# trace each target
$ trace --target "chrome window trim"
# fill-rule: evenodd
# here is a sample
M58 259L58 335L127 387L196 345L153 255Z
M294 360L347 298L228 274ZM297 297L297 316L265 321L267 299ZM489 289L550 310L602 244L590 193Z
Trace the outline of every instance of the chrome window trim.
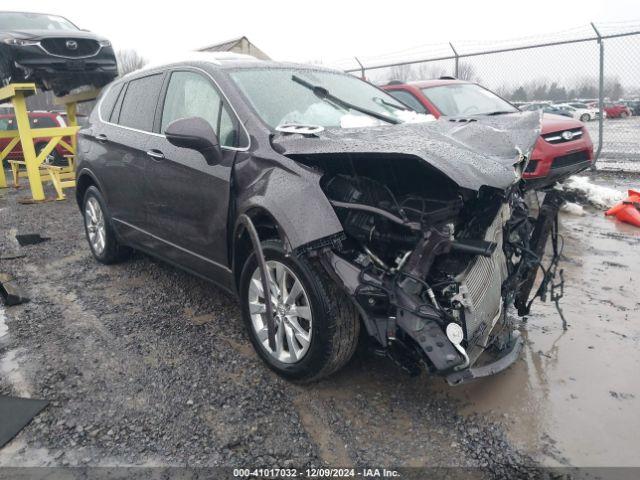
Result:
M248 140L248 145L245 147L236 147L220 146L221 149L233 151L248 151L251 146L251 138L248 131L239 116L235 108L221 87L211 74L201 68L186 64L174 66L166 70L153 70L149 72L149 75L145 75L127 80L127 82L137 80L137 79L156 74L170 73L181 68L187 68L190 70L196 70L206 75L213 83L231 109L238 123L244 131ZM157 137L167 138L163 134L145 131L121 125L106 121L102 118L101 107L104 99L113 85L112 83L109 88L101 98L99 104L97 105L98 117L101 123L128 130L146 134Z
M115 217L112 217L113 220L128 227L140 232L164 243L168 245L198 258L214 265L224 270L229 273L233 271L228 267L226 266L185 248L171 242L127 222L119 219Z
M48 55L59 58L69 59L73 60L74 59L82 59L91 58L96 56L100 53L103 48L99 41L92 39L87 40L95 40L98 44L98 50L94 54L90 55L72 57L55 54L51 53L42 46L41 41L37 41L37 46L41 49ZM82 39L85 40L87 39Z

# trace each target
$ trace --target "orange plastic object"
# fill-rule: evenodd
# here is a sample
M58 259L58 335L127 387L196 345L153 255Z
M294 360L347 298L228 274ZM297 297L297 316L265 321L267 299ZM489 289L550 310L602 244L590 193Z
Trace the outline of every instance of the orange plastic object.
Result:
M605 215L614 216L621 221L635 226L640 227L640 192L635 190L628 190L628 198L617 204L605 212Z

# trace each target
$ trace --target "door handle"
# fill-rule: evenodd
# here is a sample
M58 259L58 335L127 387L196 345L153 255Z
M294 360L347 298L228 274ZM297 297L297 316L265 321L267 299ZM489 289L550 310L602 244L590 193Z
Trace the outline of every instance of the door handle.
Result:
M98 142L103 143L107 141L107 136L103 134L99 134L95 136L95 138Z
M153 149L148 151L147 150L146 154L151 157L155 160L160 160L165 158L165 156L162 152L158 150Z

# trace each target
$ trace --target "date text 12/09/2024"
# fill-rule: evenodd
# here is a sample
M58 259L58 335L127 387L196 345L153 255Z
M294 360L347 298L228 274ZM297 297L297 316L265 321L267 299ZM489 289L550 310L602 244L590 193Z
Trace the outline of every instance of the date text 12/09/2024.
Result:
M240 478L293 478L297 477L318 478L400 478L400 474L397 470L381 468L363 468L359 469L349 468L312 468L299 470L294 468L262 468L250 469L233 469L233 476Z

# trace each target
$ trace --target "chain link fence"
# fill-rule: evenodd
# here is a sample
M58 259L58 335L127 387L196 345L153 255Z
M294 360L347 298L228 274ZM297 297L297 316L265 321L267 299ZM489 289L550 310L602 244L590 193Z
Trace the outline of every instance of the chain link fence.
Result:
M575 117L585 121L598 155L598 168L640 172L640 23L621 22L604 24L592 24L541 37L532 37L502 42L454 42L422 46L367 58L353 58L333 65L377 84L384 84L392 80L405 82L450 76L479 83L516 104L526 108L573 104L586 104L607 115L588 117L583 112L571 111Z

